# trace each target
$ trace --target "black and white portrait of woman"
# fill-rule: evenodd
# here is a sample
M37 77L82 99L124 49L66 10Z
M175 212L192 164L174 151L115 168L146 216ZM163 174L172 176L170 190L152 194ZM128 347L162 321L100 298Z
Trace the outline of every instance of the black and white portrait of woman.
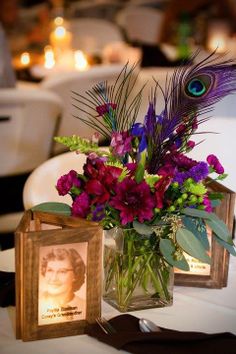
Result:
M39 281L38 321L39 325L71 321L86 319L86 268L87 246L86 242L79 243L40 247L39 253L40 258Z

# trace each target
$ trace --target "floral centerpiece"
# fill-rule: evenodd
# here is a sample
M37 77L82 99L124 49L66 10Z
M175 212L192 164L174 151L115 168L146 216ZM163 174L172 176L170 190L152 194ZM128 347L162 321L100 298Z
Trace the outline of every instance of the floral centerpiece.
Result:
M177 69L171 78L166 80L165 88L160 87L156 81L143 123L135 122L141 102L143 87L136 95L132 95L137 79L136 68L126 65L114 85L110 86L105 82L99 83L83 96L74 92L75 105L80 113L79 119L97 130L91 142L78 136L66 137L55 137L56 141L66 145L70 150L88 155L82 171L76 171L76 166L65 175L59 178L56 188L61 196L69 194L72 198L71 215L100 223L107 232L104 256L104 298L122 311L171 304L173 280L171 270L175 267L185 270L190 269L185 257L186 253L206 263L211 263L208 253L209 245L206 229L207 224L213 230L215 239L232 254L236 255L231 235L224 224L212 211L222 196L218 193L211 193L209 175L218 181L226 177L223 166L215 155L210 153L201 161L197 161L187 156L188 152L194 148L195 144L192 138L200 125L207 119L201 115L210 111L213 104L228 94L236 90L236 69L231 61L214 62L211 54L207 59L196 65L185 64ZM164 98L164 109L156 114L156 96L158 89ZM98 134L110 140L110 147L103 148L98 146Z

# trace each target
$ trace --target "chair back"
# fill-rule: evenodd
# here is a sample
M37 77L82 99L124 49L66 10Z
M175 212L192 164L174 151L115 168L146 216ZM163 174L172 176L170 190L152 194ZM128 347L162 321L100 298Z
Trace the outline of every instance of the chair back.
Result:
M116 22L124 31L128 40L131 42L137 42L145 44L154 45L159 43L162 25L163 20L164 16L162 11L157 9L143 6L132 6L130 5L119 11L116 16Z
M93 54L101 55L102 52L106 45L112 42L123 42L123 37L121 31L117 25L109 21L104 19L94 18L76 18L70 20L70 24L69 29L72 34L72 45L73 49L79 49L89 54Z
M59 97L52 93L41 89L18 89L13 88L9 89L0 89L0 152L1 160L0 177L14 175L31 171L49 157L50 153L55 129L57 121L62 111L62 105Z
M52 76L44 80L41 85L42 87L58 94L62 100L64 107L63 115L56 134L59 136L67 136L78 135L84 138L91 138L95 130L74 117L74 116L78 116L78 110L72 105L77 103L72 97L72 91L82 95L84 95L86 91L91 89L96 84L102 81L108 81L108 85L113 84L117 78L123 67L122 65L102 65L93 67L85 72L73 72L63 73L59 76ZM66 150L61 144L55 144L53 148L53 153L55 154ZM85 114L86 118L87 114Z
M31 208L36 205L46 202L61 202L71 204L72 200L69 196L59 196L57 191L55 187L58 179L63 175L68 173L69 171L73 169L79 173L83 173L83 166L86 161L86 155L82 154L77 154L74 152L67 152L51 158L43 163L32 172L26 181L23 191L23 200L24 208L27 209ZM46 183L42 182L46 180Z

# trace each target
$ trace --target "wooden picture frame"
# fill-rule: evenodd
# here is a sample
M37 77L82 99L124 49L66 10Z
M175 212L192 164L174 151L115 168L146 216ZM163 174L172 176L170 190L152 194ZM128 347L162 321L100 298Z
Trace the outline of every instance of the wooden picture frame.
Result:
M215 241L214 237L211 237L212 230L208 230L210 234L209 236L211 245L210 249L211 265L207 265L191 257L190 256L190 271L186 272L175 269L174 284L182 286L202 287L211 288L221 288L227 286L229 259L230 256L228 251L226 250ZM233 238L234 228L234 216L235 196L235 192L234 192L215 181L210 180L209 189L214 192L219 192L223 194L223 198L219 206L216 207L214 211L219 218L226 224ZM192 272L191 270L192 265Z
M72 217L63 216L58 214L26 211L15 233L16 263L16 337L25 341L81 334L85 333L87 325L95 322L96 318L101 315L101 294L102 234L103 230L98 224ZM64 298L67 293L67 302L61 300L61 293Z

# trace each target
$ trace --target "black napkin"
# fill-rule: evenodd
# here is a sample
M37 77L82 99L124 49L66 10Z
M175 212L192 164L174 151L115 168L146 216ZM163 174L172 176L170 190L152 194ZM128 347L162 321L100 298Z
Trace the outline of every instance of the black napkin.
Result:
M0 271L0 307L6 307L12 305L14 306L15 304L15 273L13 272L6 272Z
M199 332L185 332L162 328L162 332L142 333L139 329L138 318L128 314L124 314L113 318L109 321L118 333L106 335L96 323L88 327L87 334L105 343L114 347L119 350L125 350L131 353L140 354L146 353L149 354L219 354L225 353L230 354L236 354L236 336L228 332L212 334L208 334Z

